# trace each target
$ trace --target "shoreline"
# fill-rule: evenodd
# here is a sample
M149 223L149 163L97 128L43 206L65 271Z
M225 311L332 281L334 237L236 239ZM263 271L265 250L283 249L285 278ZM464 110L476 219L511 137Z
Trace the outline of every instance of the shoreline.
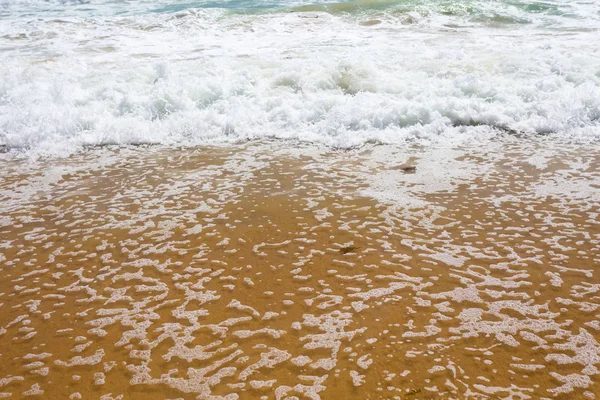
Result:
M7 379L0 390L16 397L29 390L51 397L122 395L126 398L171 398L212 395L227 398L341 397L406 398L423 396L492 398L502 395L564 398L600 395L596 380L600 355L596 266L600 264L600 150L590 146L504 137L480 147L434 148L371 146L340 152L308 144L299 148L283 143L255 143L183 150L158 148L103 148L48 161L0 160L7 173L0 178L0 252L1 354L0 379ZM400 167L409 164L416 169L408 173Z

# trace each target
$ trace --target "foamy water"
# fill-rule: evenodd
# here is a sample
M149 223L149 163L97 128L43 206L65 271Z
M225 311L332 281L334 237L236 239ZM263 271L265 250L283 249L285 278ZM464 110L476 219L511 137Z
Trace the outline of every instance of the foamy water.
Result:
M105 147L58 160L0 160L0 382L0 396L69 399L394 399L597 399L600 394L600 318L598 270L600 263L600 151L573 144L510 137L469 148L382 146L366 146L359 150L331 151L317 145L291 146L280 141L214 148L180 149ZM398 168L409 163L417 170Z
M600 395L600 287L598 279L600 257L600 7L592 1L391 1L325 2L268 0L166 1L0 0L0 398L113 399L463 399L597 399Z
M38 154L65 155L87 145L135 143L152 143L189 145L236 142L250 138L291 138L343 147L359 145L369 141L396 143L408 140L427 142L494 134L507 131L528 134L547 134L596 140L600 135L600 15L596 3L584 1L413 1L409 2L369 1L346 3L312 3L304 1L175 1L157 0L144 2L5 0L0 4L0 143L4 148Z

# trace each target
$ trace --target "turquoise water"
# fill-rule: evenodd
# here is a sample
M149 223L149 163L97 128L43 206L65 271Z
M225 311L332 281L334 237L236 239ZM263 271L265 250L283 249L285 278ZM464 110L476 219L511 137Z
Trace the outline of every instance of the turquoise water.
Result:
M122 16L146 14L165 14L176 13L191 9L222 9L234 12L247 13L310 10L321 10L329 12L363 12L389 10L398 13L414 11L451 16L471 16L476 19L487 20L495 18L500 22L512 22L527 21L529 14L566 18L588 18L593 16L593 7L585 7L586 2L550 1L514 1L464 0L460 1L408 0L313 1L309 0L233 0L211 1L171 1L165 0L143 1L100 0L4 0L0 4L0 16L6 18L17 16L94 16L105 15ZM596 10L596 20L600 11Z

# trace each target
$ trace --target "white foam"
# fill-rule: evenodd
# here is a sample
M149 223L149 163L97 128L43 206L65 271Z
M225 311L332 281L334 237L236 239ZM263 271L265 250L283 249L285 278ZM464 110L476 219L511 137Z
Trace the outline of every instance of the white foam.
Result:
M353 382L353 385L357 387L362 385L364 382L365 375L361 375L356 371L353 370L349 372Z
M436 141L455 136L489 135L494 127L530 132L599 137L600 93L597 72L600 63L595 55L600 48L593 26L600 25L592 5L579 4L577 10L587 21L565 37L560 30L575 19L547 20L531 12L523 17L533 22L522 30L503 30L500 36L496 27L464 21L465 15L449 16L434 13L417 25L403 25L394 14L380 16L385 23L367 28L359 25L356 17L317 13L318 18L302 18L299 13L277 12L258 15L223 14L223 10L194 10L175 18L172 14L115 16L112 3L99 2L86 17L71 16L62 24L42 13L34 25L14 8L4 10L9 19L0 28L0 45L3 49L0 71L0 143L11 148L27 148L43 154L68 154L87 144L132 143L197 144L269 137L314 141L335 146L355 146L369 141L400 142L405 140ZM446 25L470 27L450 34ZM490 19L498 10L481 10Z

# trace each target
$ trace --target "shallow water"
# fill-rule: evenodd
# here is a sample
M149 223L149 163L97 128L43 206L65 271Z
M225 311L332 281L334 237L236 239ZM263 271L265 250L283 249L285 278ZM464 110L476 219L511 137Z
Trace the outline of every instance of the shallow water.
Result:
M496 399L597 398L600 359L599 267L600 263L600 13L594 1L436 0L387 1L174 0L0 0L0 397L136 399L217 398Z
M0 391L4 397L36 393L46 398L422 398L596 398L599 394L600 337L598 267L600 263L600 149L558 141L503 136L482 145L443 147L367 146L347 151L279 141L178 150L158 146L96 148L64 159L0 161L0 304Z

